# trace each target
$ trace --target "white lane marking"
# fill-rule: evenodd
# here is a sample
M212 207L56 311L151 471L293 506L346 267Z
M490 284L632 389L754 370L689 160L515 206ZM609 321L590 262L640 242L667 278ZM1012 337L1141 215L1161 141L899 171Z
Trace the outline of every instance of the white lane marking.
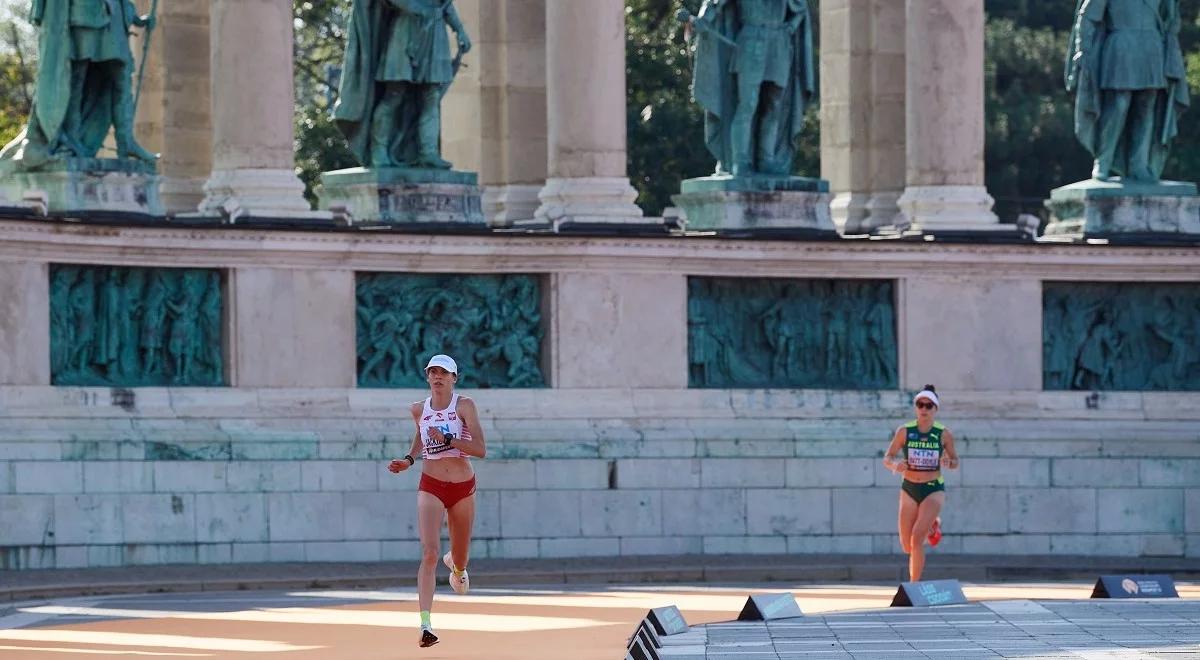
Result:
M212 653L173 653L166 650L132 650L125 648L117 650L98 648L37 647L10 647L0 643L0 650L21 650L26 653L34 652L49 653L73 653L91 655L119 655L123 658L132 655L174 656L172 658L211 658Z
M27 608L22 610L38 614L82 616L134 619L168 619L257 622L306 625L351 625L395 628L408 626L416 621L417 612L378 611L349 609L295 608L272 608L226 612L201 612L166 610L149 610L50 605ZM559 630L609 625L613 622L583 618L489 614L470 614L438 612L436 625L438 629L472 630L485 632Z
M15 641L85 644L116 646L160 647L234 652L271 653L317 649L323 647L294 645L283 642L264 640L209 637L196 637L180 635L127 633L41 628L0 631L0 639Z

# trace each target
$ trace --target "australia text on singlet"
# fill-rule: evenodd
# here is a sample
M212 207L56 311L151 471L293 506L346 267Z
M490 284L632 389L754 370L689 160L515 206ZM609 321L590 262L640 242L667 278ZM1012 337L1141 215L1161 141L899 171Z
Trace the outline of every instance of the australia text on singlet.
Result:
M935 421L929 431L923 433L919 431L917 421L912 421L905 425L905 455L909 470L918 471L936 471L940 469L940 460L942 449L942 441L941 436L945 427Z

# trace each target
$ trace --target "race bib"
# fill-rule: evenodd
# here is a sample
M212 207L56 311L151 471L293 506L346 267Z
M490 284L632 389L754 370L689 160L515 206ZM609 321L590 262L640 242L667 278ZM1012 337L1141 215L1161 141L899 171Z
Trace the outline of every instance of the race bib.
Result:
M940 469L940 451L935 449L918 449L910 448L908 451L908 464L911 469Z
M427 454L435 454L451 450L451 446L439 443L426 432L423 437L423 444ZM438 425L432 425L428 428L438 428L444 436L451 436L452 432L449 424L442 424Z

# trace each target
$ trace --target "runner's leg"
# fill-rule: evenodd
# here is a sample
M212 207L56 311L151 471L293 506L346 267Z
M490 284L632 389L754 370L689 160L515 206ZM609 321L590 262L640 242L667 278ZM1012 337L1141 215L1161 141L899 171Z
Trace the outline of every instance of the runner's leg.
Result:
M910 553L912 530L917 518L918 510L918 505L914 499L907 493L902 490L899 493L899 504L898 527L900 544L906 555Z
M454 566L460 570L465 570L469 559L469 554L475 508L475 495L473 494L456 503L453 507L448 510L448 522L450 542L450 551Z
M925 552L924 545L934 521L940 513L945 497L945 491L933 493L926 497L919 506L916 521L912 527L910 539L910 581L919 581L922 574L925 562Z
M418 491L418 528L422 551L420 567L418 573L418 587L419 607L421 611L431 611L436 583L436 567L440 557L440 536L442 519L445 513L445 508L440 500L432 494L424 491Z

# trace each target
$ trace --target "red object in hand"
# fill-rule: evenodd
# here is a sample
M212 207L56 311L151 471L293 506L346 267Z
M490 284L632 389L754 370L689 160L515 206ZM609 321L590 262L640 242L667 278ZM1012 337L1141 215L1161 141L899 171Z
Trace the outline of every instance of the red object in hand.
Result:
M942 537L942 533L940 521L940 517L935 519L935 520L928 536L928 540L931 546L937 546Z

